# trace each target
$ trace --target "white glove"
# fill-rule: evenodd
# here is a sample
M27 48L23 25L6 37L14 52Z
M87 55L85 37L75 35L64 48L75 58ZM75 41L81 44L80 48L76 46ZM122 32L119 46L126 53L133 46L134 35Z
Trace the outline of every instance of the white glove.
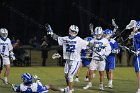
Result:
M40 79L37 75L33 75L34 80L40 80Z
M101 60L106 60L106 55L102 55L101 58Z
M138 56L139 54L140 56L140 51L138 51L134 53Z
M49 24L45 24L45 27L47 31L47 34L53 35L53 31L50 25Z
M13 51L10 51L10 56L11 60L15 60L16 59L14 54Z
M117 54L120 52L119 49L114 49L110 52Z

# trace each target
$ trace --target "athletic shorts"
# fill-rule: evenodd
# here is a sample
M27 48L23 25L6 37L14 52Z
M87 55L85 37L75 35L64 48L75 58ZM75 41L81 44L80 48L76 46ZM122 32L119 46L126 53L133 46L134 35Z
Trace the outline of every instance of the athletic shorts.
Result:
M74 76L78 69L80 65L81 61L82 60L73 60L75 61L70 60L66 60L66 61L64 69L64 73L69 75Z
M89 69L92 70L104 71L105 69L106 62L104 60L102 61L93 60L92 58L90 65L89 64Z
M114 70L115 68L115 57L113 56L108 56L106 60L106 65L105 69L108 70Z

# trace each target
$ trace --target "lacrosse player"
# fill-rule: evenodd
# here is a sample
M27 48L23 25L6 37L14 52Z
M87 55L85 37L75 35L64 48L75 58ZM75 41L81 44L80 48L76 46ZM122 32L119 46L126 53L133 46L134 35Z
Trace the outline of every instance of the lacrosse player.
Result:
M76 77L74 81L77 82L79 82L79 76L80 70L81 68L86 66L88 69L86 73L85 81L88 81L89 79L89 65L91 61L89 57L91 56L92 52L92 51L88 45L86 49L82 49L81 52L81 64L76 74ZM87 38L83 39L89 42L94 38L90 37L85 37Z
M86 49L86 46L90 43L88 42L77 36L77 35L79 31L79 30L78 26L74 25L71 25L69 28L69 36L67 36L61 37L53 33L53 31L50 26L51 25L47 25L46 28L48 32L48 34L51 34L52 38L56 40L57 40L59 45L63 46L63 59L67 60L66 61L64 69L65 76L66 82L68 86L67 88L68 92L65 93L72 93L73 89L73 78L79 67L81 62L81 56L80 54L82 49Z
M113 88L112 81L113 83L112 79L113 81L113 71L115 68L115 54L118 54L119 52L119 47L117 42L112 38L110 37L113 35L113 31L109 29L105 29L107 30L104 30L104 37L108 39L110 43L111 49L111 53L110 53L108 57L107 55L106 64L106 71L108 82L108 86L106 87Z
M105 64L106 64L105 60L107 56L111 53L111 47L108 40L107 39L103 37L103 31L101 27L96 27L95 30L95 38L91 41L89 42L93 43L93 49L92 49L93 51L92 58L91 62L89 66L90 71L89 72L89 80L88 84L84 87L83 88L83 89L87 89L91 87L92 87L92 81L94 72L97 70L99 71L100 79L99 89L102 90L104 90L103 82L104 76Z
M64 92L64 89L60 88L56 88L55 86L51 85L45 85L44 87L40 81L40 78L36 75L33 76L29 73L24 73L21 75L21 79L23 80L23 84L22 82L21 84L17 86L14 84L12 84L12 88L15 92L26 93L47 93L49 90L50 89L54 91L59 91ZM35 82L32 81L35 80Z
M5 66L6 68L4 75L4 83L7 84L8 84L7 81L8 83L8 78L10 71L10 57L11 59L11 60L15 60L15 57L13 51L13 47L11 43L11 41L8 37L8 30L4 28L1 28L0 31L0 52L1 56L2 60L1 58L1 64L0 62L1 66L0 73L2 72L2 67Z
M138 91L135 93L140 93L140 64L139 66L140 62L140 32L137 32L134 36L134 42L133 40L134 48L135 53L136 52L134 56L134 63L135 71L137 75L138 85Z

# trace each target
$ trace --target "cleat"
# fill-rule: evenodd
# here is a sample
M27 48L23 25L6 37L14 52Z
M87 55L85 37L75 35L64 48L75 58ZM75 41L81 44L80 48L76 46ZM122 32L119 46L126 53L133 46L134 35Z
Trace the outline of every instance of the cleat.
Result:
M87 78L83 79L87 82L89 81L89 78Z
M112 84L108 84L108 86L104 86L111 89L113 88L113 85Z
M103 84L100 84L99 88L102 92L104 89Z
M87 89L93 86L91 85L93 84L88 84L84 87L83 88L83 89Z
M69 93L69 87L65 87L67 88L64 88L64 92L62 93Z
M77 82L81 82L79 80L79 78L77 78L73 81Z

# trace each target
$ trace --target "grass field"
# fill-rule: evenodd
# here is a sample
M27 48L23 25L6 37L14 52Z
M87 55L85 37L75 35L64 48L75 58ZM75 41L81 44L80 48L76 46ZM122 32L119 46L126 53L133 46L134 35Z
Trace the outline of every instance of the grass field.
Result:
M81 71L80 76L80 81L79 83L75 83L75 89L74 93L135 93L137 89L137 83L136 74L134 72L134 68L132 67L117 67L115 71L114 72L114 80L113 82L114 88L112 89L105 88L105 91L99 91L99 76L97 72L96 71L96 76L94 80L93 81L93 87L87 90L83 90L82 87L86 85L86 82L84 80L86 69L87 68L83 68ZM29 72L29 73L38 75L40 77L43 84L52 84L60 87L64 87L66 86L64 77L63 72L63 67L11 67L11 72L9 78L9 82L12 83L16 84L20 84L22 80L21 79L20 77L22 73ZM11 86L3 85L2 81L0 81L0 82L0 93L14 93L10 87ZM105 77L104 85L107 85L107 80ZM59 93L61 92L57 92L49 91L49 93Z

